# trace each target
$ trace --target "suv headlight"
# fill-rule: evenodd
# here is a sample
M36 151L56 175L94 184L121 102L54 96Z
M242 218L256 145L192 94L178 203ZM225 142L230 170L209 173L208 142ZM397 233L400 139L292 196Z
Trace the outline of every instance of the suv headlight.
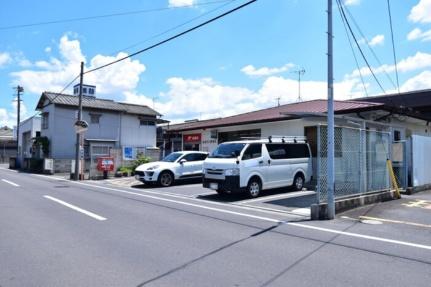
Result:
M239 168L234 168L232 169L226 169L225 171L225 175L228 176L238 176L240 172L239 173Z

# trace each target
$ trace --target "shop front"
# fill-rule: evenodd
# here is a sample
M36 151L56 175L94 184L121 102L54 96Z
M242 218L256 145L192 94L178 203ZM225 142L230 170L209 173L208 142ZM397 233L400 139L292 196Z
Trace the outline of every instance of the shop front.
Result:
M202 137L201 133L197 133L195 134L191 134L183 135L183 150L188 151L199 151L200 149L202 138Z

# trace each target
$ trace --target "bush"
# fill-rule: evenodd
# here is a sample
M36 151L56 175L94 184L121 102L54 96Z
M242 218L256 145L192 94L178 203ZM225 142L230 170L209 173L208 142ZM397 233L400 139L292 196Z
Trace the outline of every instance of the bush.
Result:
M140 156L135 160L133 161L130 167L132 169L133 173L137 167L142 164L148 163L150 162L150 158L144 156Z

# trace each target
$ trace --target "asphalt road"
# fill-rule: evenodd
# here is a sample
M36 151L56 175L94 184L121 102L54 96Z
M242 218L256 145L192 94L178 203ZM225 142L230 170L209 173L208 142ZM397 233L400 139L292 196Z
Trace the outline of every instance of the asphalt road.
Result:
M168 189L119 187L91 182L77 183L52 177L33 175L0 169L0 286L272 286L431 286L431 192L422 193L397 201L369 206L339 215L332 221L312 221L287 213L258 209L229 202L205 200L187 195L196 185L182 186L186 194L172 193Z

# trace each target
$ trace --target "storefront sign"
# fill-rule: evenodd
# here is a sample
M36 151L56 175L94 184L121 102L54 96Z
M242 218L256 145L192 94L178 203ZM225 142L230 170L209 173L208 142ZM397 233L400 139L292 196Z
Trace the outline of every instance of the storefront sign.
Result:
M201 134L190 134L188 135L184 135L183 137L184 143L197 142L201 142Z
M114 169L114 158L112 157L101 157L97 158L97 169L100 171L113 171Z
M133 148L131 147L123 147L123 159L126 160L132 160L134 159L133 152Z

